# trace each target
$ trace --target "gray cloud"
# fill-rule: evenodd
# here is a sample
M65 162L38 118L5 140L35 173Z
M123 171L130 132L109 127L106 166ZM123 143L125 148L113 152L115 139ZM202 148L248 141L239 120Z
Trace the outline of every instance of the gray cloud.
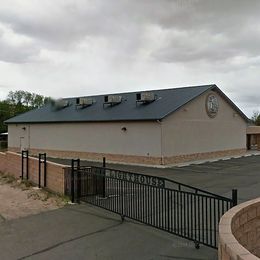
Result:
M191 7L179 12L177 16L172 19L171 23L164 24L168 30L164 33L167 35L165 42L156 50L152 54L157 60L165 62L187 62L201 60L205 60L211 63L218 61L227 61L239 57L251 57L260 55L260 31L257 25L259 23L258 12L260 5L260 1L197 1Z
M60 95L61 91L66 95L96 93L125 90L135 90L141 88L158 88L209 83L216 83L237 102L241 103L243 107L248 108L245 104L249 104L258 107L258 89L260 62L260 20L259 15L260 1L256 0L146 0L113 0L109 1L99 0L62 0L28 1L11 0L1 3L0 10L0 62L0 68L4 75L2 81L4 85L32 90L36 89L47 95Z
M128 34L135 33L140 26L136 24L132 27L131 24L127 24L127 17L123 14L124 9L122 5L119 5L123 8L113 8L117 5L111 5L104 1L74 1L76 2L68 1L65 5L63 1L45 1L40 7L33 12L24 13L19 9L8 6L0 11L0 21L10 25L16 32L41 40L43 45L45 43L62 46L70 45L84 39L86 36L99 37L106 37L111 38L119 36L122 38Z
M259 103L260 98L260 94L257 93L256 95L246 95L239 98L239 99L241 103L250 104L250 106L254 107L255 106L260 106L260 101Z
M260 5L260 1L246 1L238 0L234 1L192 0L165 0L159 1L151 0L135 1L119 0L112 1L97 1L43 1L40 6L29 6L22 12L20 6L16 7L12 3L0 9L0 21L10 25L15 32L34 38L38 48L56 48L61 49L73 48L82 41L86 41L86 37L103 38L112 49L120 49L132 53L144 48L143 36L151 26L158 26L162 31L163 39L154 50L151 50L151 56L161 62L187 62L199 60L217 61L230 59L240 56L247 56L259 55L260 49L259 28L255 26L258 22L258 12ZM160 41L155 34L148 37L150 41Z
M0 25L0 60L6 62L22 63L27 62L29 58L35 55L37 55L37 49L29 40L24 38L24 37L19 38L19 36L14 34L10 28L5 28L1 23Z
M0 40L0 60L5 62L16 63L24 63L29 61L32 56L38 53L35 49L35 51L30 48L24 48L22 52L20 47L11 46Z
M226 35L217 34L213 35L208 32L197 32L181 33L170 36L164 46L153 52L153 57L159 61L168 62L189 62L201 60L207 61L213 63L220 61L229 61L233 59L242 57L247 58L255 57L260 55L260 35L257 30L250 33L240 32L242 33L229 37Z

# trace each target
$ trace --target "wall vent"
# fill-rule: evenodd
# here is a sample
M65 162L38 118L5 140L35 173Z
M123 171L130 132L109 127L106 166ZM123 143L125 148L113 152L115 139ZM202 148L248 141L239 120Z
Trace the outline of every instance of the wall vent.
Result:
M89 106L92 106L90 105L94 104L94 100L93 98L81 97L79 98L77 98L76 101L76 106L80 106L82 108Z
M137 93L136 96L136 102L141 103L150 103L156 100L156 95L152 92L139 92L141 93Z
M122 96L118 95L105 95L104 98L104 102L103 104L115 105L121 103L122 101Z

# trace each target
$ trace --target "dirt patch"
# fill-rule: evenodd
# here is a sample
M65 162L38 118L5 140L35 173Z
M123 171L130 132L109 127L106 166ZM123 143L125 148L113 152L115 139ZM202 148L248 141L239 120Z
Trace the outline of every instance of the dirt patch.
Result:
M0 222L6 220L13 219L30 215L39 213L45 211L56 209L64 206L68 202L65 198L48 192L44 190L33 187L30 183L15 179L14 177L0 173Z

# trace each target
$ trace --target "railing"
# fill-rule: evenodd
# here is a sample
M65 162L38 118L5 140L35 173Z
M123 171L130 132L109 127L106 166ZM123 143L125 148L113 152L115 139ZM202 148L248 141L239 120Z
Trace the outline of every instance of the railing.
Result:
M101 167L78 167L73 169L70 174L66 176L66 191L67 195L71 195L72 187L76 195L77 201L81 200L108 210L121 215L122 220L126 217L168 232L193 241L198 249L200 243L217 249L218 225L219 221L222 215L233 206L237 204L237 194L235 189L232 193L232 199L217 195L182 183L159 177L140 174L112 169ZM73 177L73 186L71 181Z
M47 159L46 153L39 153L38 156L38 187L40 188L42 187L41 182L42 184L42 165L43 167L43 187L46 187L47 185ZM29 151L27 150L23 150L21 153L21 179L24 180L24 179L29 180L29 168L30 170L29 163Z

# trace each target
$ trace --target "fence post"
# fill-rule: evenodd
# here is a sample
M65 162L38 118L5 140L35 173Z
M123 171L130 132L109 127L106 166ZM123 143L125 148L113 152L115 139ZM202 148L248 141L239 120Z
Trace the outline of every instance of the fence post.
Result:
M103 157L103 165L102 180L102 196L104 199L106 195L105 192L105 181L106 169L105 171L106 167L106 157Z
M41 188L41 153L39 153L38 156L38 165L39 169L38 174L38 188Z
M74 159L72 159L71 164L71 202L74 203Z
M80 189L79 185L81 186L80 182L80 178L78 178L80 176L78 176L80 164L80 159L72 159L71 162L71 202L74 203L75 199L75 163L77 163L77 193L77 201L79 200L80 194Z
M23 181L24 178L24 159L26 159L26 177L28 181L28 150L22 150L21 157L22 162L21 163L21 176L20 176Z
M46 153L39 153L38 158L39 162L38 160L39 167L38 165L39 169L38 178L38 187L41 188L41 167L42 163L44 164L44 168L43 173L44 174L43 179L44 179L43 181L43 185L45 188L47 184L46 180L47 181L46 163Z
M237 189L232 189L232 207L236 206L238 202Z
M29 178L29 152L30 151L26 150L26 175L27 181Z
M124 199L125 195L124 197L123 182L125 180L120 180L121 183L120 188L121 192L120 190L120 195L118 196L121 196L121 221L123 222L125 218L125 212L124 208L125 206Z
M80 159L78 159L76 160L77 164L77 203L80 203L81 191L81 179L80 164Z
M47 177L46 173L47 175L46 169L47 165L46 164L46 153L43 154L44 159L43 164L44 162L44 187L48 186L47 185Z
M21 172L21 178L23 181L24 169L24 152L22 149L22 155L21 160L22 158Z

